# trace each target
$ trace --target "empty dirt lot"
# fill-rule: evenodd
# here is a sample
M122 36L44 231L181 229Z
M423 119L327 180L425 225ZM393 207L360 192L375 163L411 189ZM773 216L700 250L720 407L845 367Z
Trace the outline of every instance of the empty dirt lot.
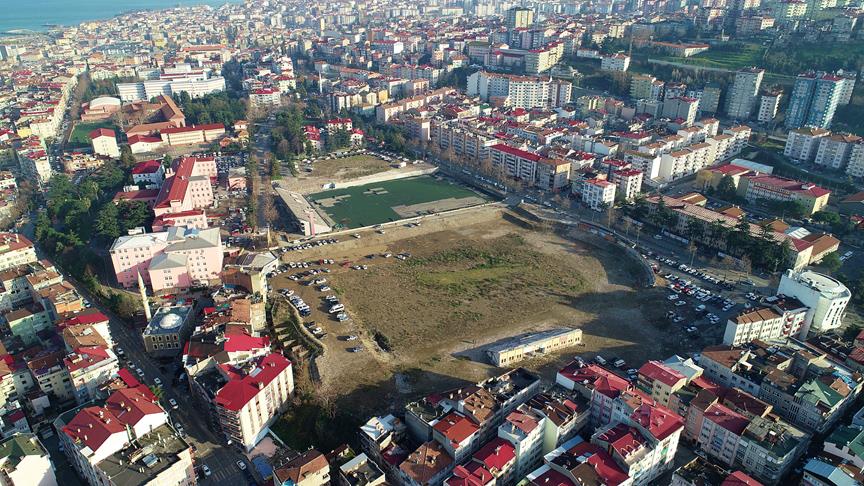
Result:
M359 239L343 236L340 243L283 255L283 261L306 261L329 257L347 265L332 265L327 278L353 319L341 325L323 315L311 316L329 333L324 343L328 350L318 364L322 381L316 394L351 407L361 416L394 408L424 393L459 384L463 380L476 381L501 372L482 361L484 345L525 332L564 326L583 328L585 346L524 364L552 378L556 368L576 355L591 357L600 352L606 357L619 356L635 367L648 359L668 357L675 350L698 347L665 321L666 299L660 289L633 288L639 277L639 266L613 244L576 229L562 233L527 229L503 217L505 210L487 206L452 215L426 218L420 227L390 227L384 235L368 231ZM288 287L303 293L307 302L316 298L315 290L286 280L284 274L276 279L275 288ZM347 353L348 344L338 338L347 334L358 334L364 350L359 353ZM367 264L368 270L352 270L349 265ZM412 256L403 262L394 257L401 252ZM392 351L384 352L378 344L388 344Z

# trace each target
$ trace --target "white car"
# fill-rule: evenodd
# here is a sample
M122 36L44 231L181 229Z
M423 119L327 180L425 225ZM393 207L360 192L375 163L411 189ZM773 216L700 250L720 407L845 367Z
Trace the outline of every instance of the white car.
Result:
M202 465L202 470L205 476L208 477L212 474L211 471L207 465Z
M138 376L143 378L144 377L144 373L142 369L136 367L135 370L135 372Z
M158 377L157 377L153 379L155 385L160 386L162 385L162 382L160 378Z
M239 460L236 463L239 469L245 471L247 467L244 462L243 462Z
M171 407L173 410L177 410L179 407L179 406L176 400L172 398L169 398L168 402Z

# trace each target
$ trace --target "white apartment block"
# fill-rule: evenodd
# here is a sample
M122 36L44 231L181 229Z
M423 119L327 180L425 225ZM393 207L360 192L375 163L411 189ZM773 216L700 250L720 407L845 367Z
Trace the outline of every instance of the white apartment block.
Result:
M782 94L778 92L761 94L757 120L761 123L768 123L774 120L778 112L779 107Z
M4 271L17 266L36 262L37 258L34 246L26 237L17 233L0 233L0 271Z
M595 211L600 211L613 205L615 200L616 186L614 183L608 181L596 179L590 179L583 182L581 187L582 193L582 202Z
M573 84L568 81L547 78L528 76L520 76L479 71L468 77L467 96L477 96L484 101L505 106L530 109L535 108L554 108L562 106L570 101Z
M604 56L601 60L601 70L610 71L626 72L628 70L631 60L630 56L621 53L618 53L611 56Z
M850 177L860 178L864 177L864 143L860 142L853 146L850 152L849 162L847 166L846 172Z
M861 142L861 138L854 135L836 133L821 139L814 162L815 164L836 170L845 169L849 163L853 148Z
M723 340L724 344L735 346L742 345L754 340L768 341L798 336L803 326L807 309L804 307L779 313L774 309L766 307L745 311L737 316L728 318Z
M745 68L740 70L736 73L734 81L727 94L726 114L733 119L744 120L748 119L756 109L757 99L764 73L764 69L752 68Z
M213 402L216 408L216 414L225 436L249 452L265 436L269 427L287 407L294 389L293 373L291 362L278 353L272 353L262 358L250 373L241 377L234 376L217 392Z
M633 201L641 192L643 174L640 170L634 169L625 169L612 172L611 179L617 185L616 194L619 199L626 201Z
M822 128L810 127L805 127L789 131L784 149L784 155L794 160L805 162L813 161L817 155L819 146L822 139L830 135L830 132Z

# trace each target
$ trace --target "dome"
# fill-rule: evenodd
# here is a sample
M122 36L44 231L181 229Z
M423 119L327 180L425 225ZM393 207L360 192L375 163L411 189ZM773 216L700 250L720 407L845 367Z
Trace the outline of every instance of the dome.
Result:
M90 107L91 109L102 106L106 106L111 105L120 107L121 102L119 99L112 97L105 97L100 97L93 99L90 103Z
M182 320L179 315L173 314L166 314L159 322L160 328L168 330L177 328L182 324Z

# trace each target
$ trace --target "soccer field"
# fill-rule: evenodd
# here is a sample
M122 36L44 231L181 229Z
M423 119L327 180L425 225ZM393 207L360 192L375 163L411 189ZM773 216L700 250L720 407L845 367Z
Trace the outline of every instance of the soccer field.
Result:
M308 195L308 199L328 214L336 225L347 228L363 227L411 217L477 205L486 202L486 198L464 187L446 180L441 180L429 175L374 183L348 188L330 190Z
M69 138L69 145L72 147L88 147L92 144L89 135L92 131L101 128L106 128L117 131L117 128L111 120L103 120L103 121L89 122L80 122L76 123Z

